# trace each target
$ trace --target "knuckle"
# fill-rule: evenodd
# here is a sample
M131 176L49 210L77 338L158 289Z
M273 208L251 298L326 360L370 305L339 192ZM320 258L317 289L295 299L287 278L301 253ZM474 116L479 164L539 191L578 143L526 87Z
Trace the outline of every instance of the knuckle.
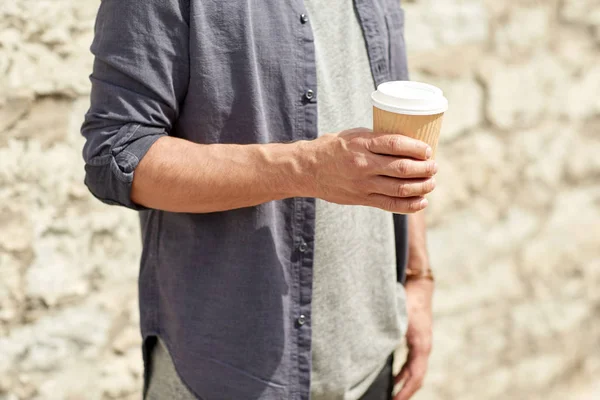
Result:
M397 169L400 174L403 175L407 175L410 170L410 166L408 161L406 160L400 160L397 165Z
M396 197L407 197L409 194L410 196L410 187L408 184L404 183L403 184L399 184L396 189Z
M383 209L390 212L395 210L396 208L396 201L393 199L388 199L383 202Z
M365 136L362 132L356 134L353 139L354 142L364 147L370 146L371 145L373 141L372 137L368 136Z
M367 168L368 164L368 162L365 157L359 154L354 154L350 159L350 165L355 169L357 169L362 170Z
M398 138L393 137L389 137L386 139L387 143L386 142L388 148L394 153L396 153L400 151L402 146Z
M346 144L349 149L362 148L364 148L363 147L368 149L369 144L369 140L362 137L355 133L352 134L352 135L347 138L347 140Z

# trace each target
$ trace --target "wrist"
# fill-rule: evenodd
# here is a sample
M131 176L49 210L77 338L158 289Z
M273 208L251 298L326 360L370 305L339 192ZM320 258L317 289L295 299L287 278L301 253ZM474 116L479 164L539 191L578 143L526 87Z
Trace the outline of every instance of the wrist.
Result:
M421 280L428 280L433 282L435 279L433 272L430 268L416 269L406 268L406 282Z
M316 197L317 189L316 185L317 165L317 159L315 145L315 141L299 141L286 145L290 147L292 164L289 183L292 197Z
M261 147L262 158L266 161L266 168L268 174L275 172L277 177L271 184L278 198L307 197L313 197L315 192L314 187L316 166L315 153L307 141L300 141L296 142L283 144L272 144Z
M430 264L427 256L420 256L418 257L413 255L409 256L407 261L406 268L408 270L415 271L419 271L430 270Z

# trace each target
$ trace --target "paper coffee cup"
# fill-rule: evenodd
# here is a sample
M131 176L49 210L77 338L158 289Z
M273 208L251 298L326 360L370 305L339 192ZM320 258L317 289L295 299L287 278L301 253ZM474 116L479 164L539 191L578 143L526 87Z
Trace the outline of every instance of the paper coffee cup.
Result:
M448 107L448 102L439 88L425 83L406 81L391 81L380 84L371 96L373 107L373 128L375 132L399 134L411 137L422 141L430 145L433 154L432 158L435 157L443 116Z

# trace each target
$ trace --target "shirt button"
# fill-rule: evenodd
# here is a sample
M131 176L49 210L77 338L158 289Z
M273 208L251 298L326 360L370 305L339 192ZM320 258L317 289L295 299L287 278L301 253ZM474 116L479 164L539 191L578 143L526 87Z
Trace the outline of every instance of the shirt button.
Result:
M297 324L300 326L304 325L306 321L306 317L304 315L300 315L297 320Z
M306 91L305 94L306 99L310 100L314 98L314 91L310 89Z
M303 241L299 246L298 249L301 253L303 253L307 251L308 247L307 243Z
M308 16L305 14L301 14L300 19L301 23L304 24L308 22Z

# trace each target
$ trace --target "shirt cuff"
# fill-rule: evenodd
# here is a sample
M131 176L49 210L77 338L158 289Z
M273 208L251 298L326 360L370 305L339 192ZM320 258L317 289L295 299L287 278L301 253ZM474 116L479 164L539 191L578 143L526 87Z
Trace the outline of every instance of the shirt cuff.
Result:
M88 160L85 166L85 184L93 195L104 203L114 205L120 205L135 210L143 210L147 208L132 202L130 197L134 172L140 161L155 142L166 134L163 128L149 127L138 124L128 124L120 128L117 135L120 139L111 147L108 153L99 155Z

